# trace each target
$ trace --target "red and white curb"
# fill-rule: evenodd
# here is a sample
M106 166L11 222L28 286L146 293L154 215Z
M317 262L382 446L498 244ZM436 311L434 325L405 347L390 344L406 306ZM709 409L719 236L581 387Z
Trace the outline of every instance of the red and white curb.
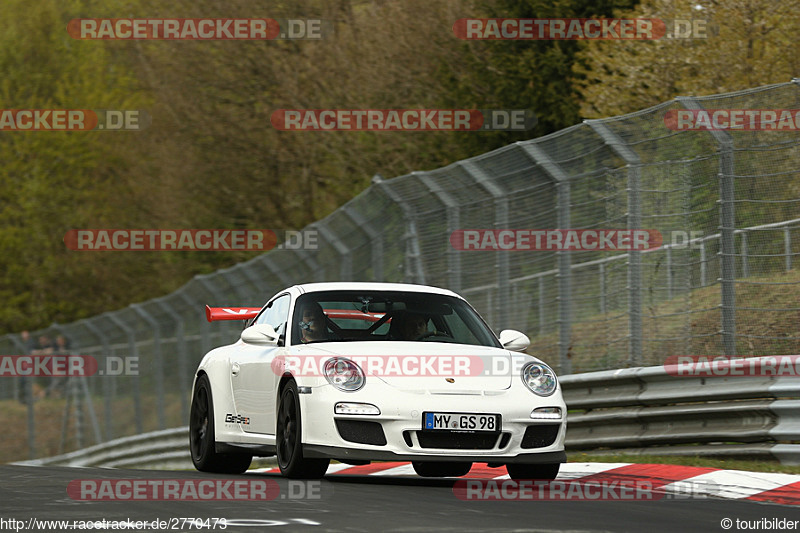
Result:
M626 482L650 482L654 490L666 493L679 494L686 493L686 486L691 486L695 497L704 496L715 498L734 499L790 505L800 505L800 475L764 473L690 466L653 464L615 463L564 463L561 467L557 480L561 481ZM409 462L388 462L357 466L333 464L326 470L328 475L417 476ZM484 464L476 464L464 478L471 479L509 479L504 467L490 468ZM250 469L248 473L280 474L279 468Z

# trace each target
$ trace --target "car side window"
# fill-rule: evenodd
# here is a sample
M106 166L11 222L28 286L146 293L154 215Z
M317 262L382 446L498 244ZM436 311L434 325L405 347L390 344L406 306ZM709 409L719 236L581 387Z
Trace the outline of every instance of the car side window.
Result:
M288 314L290 299L289 295L282 295L271 302L262 312L257 318L255 324L270 324L280 336L284 336L288 319Z

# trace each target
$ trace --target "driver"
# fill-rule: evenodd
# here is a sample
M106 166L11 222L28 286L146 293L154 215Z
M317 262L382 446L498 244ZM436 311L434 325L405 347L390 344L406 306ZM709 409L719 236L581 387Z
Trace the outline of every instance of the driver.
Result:
M305 343L328 340L328 335L326 325L326 317L322 308L318 303L309 303L304 305L301 311L300 318L298 325L300 329L300 342Z
M418 340L428 332L427 324L429 319L424 315L416 313L406 313L403 317L400 329L400 335L402 340Z

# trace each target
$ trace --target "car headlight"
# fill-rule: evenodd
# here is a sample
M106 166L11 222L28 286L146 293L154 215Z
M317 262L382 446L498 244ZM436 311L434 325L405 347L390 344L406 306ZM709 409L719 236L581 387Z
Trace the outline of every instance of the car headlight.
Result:
M529 363L522 368L522 380L528 389L540 396L549 396L557 389L557 379L555 373L546 365L539 363Z
M365 384L365 376L361 368L354 362L348 359L338 357L327 360L324 365L324 375L328 382L339 390L350 392L358 390Z

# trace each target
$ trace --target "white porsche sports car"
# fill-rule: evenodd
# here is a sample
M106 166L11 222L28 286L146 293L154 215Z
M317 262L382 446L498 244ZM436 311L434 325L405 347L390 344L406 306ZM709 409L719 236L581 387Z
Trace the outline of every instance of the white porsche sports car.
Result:
M530 340L520 332L505 329L498 338L466 300L449 290L417 285L382 283L317 283L294 286L278 293L262 308L207 308L208 320L250 319L238 342L211 350L202 360L195 374L190 415L190 450L195 467L200 471L238 473L248 469L253 456L276 456L282 474L292 478L322 478L331 460L362 465L377 460L411 461L418 475L433 477L466 475L474 462L488 463L491 468L505 466L513 479L554 479L565 456L566 409L555 373L539 359L523 353Z

